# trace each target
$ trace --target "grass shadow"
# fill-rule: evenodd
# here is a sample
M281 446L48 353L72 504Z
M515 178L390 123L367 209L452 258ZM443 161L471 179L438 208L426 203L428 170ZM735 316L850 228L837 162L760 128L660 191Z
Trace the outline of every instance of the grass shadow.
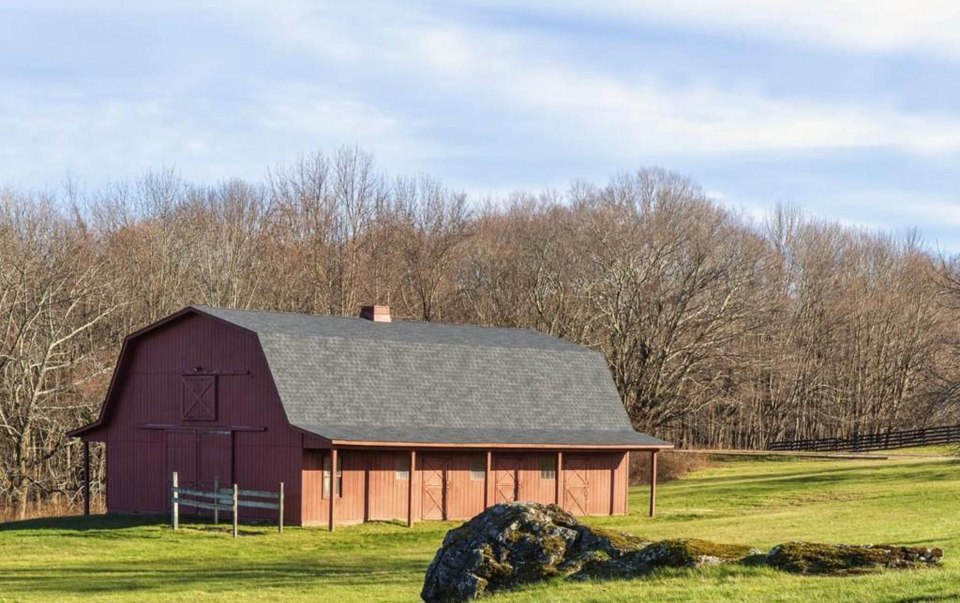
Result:
M0 531L33 530L80 531L124 529L164 524L166 519L162 516L150 515L137 515L103 514L104 515L49 517L14 521L0 523Z

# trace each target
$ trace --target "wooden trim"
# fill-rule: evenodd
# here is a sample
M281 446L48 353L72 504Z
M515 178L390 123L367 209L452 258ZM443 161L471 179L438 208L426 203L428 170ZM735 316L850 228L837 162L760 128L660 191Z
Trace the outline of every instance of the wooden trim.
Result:
M467 444L453 443L396 442L380 441L340 440L331 440L331 445L343 448L359 447L428 448L461 449L505 449L519 451L537 449L548 449L555 450L559 448L565 449L589 451L594 450L656 450L673 449L675 445L671 444L653 446L647 445L629 445L625 444L611 445L582 445L560 444L516 444L494 443L471 443Z
M610 469L610 487L609 496L610 500L609 509L609 515L612 516L615 514L616 504L616 499L617 477L619 466L619 464Z
M258 427L252 426L219 426L210 424L204 425L188 425L166 424L141 424L136 427L137 429L152 430L185 431L184 432L194 431L205 432L258 432L267 431L267 427L263 426Z
M181 376L242 376L251 374L251 370L201 370L197 371L186 369L181 369Z
M627 451L624 458L625 468L624 474L622 476L624 483L622 487L623 493L624 511L624 515L629 515L629 486L631 461L630 456L631 452Z
M414 479L416 467L416 451L411 449L409 460L410 464L408 476L408 493L407 526L412 527L414 523ZM369 496L369 491L367 495Z
M334 531L335 521L335 515L336 501L338 497L336 473L337 472L338 452L338 448L331 448L331 471L330 494L328 525L329 531Z
M485 472L484 495L484 508L490 507L493 501L493 491L492 458L493 452L487 449L485 456Z
M657 451L655 450L650 452L650 490L649 513L649 517L655 517L656 513L656 494L657 472Z
M555 504L562 507L562 463L563 455L562 451L557 451L556 463L555 486Z

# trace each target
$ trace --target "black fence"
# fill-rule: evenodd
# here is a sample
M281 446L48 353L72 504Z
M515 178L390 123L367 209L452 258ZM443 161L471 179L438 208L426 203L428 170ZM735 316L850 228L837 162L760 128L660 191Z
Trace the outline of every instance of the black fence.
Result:
M922 446L960 443L960 425L949 426L871 434L861 434L846 438L827 438L773 442L768 445L768 450L781 451L807 451L811 452L850 451L856 452L893 449Z

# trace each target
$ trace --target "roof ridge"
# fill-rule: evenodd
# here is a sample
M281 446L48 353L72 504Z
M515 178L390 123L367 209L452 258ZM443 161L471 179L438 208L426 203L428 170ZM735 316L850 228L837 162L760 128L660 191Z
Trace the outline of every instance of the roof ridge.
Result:
M431 341L430 346L442 346L454 348L464 348L469 349L477 347L494 350L535 350L542 353L565 353L588 354L599 354L600 352L591 348L561 339L566 346L551 348L540 347L533 344L525 345L518 343L507 345L489 343L442 341ZM362 339L366 341L379 341L385 343L410 343L401 337L384 337L382 333L375 337L371 333L371 336L357 335L350 336L338 335L311 335L274 331L257 333L261 336L274 337L281 337L292 340L302 340L306 341L319 339L343 341L347 342Z
M590 349L583 345L536 329L528 326L513 326L466 323L435 322L420 320L400 318L391 322L432 327L450 327L513 331L526 331L539 336L568 343L574 346ZM241 312L253 314L271 314L302 317L316 319L339 319L366 323L371 321L355 316L348 316L329 314L317 314L280 310L263 310L244 308L232 308L207 305L203 304L195 304L188 307L202 311L206 310L236 312Z

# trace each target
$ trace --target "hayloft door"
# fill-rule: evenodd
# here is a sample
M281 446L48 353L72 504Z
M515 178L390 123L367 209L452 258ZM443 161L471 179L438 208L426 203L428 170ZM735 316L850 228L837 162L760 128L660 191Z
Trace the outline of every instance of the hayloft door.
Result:
M421 468L422 476L422 517L426 520L441 520L446 519L447 474L449 463L449 459L445 457L437 457L424 455Z
M583 457L565 457L563 467L564 474L563 479L564 489L563 508L574 515L587 515L589 490L588 459Z
M495 503L514 502L519 499L519 474L522 467L522 460L517 457L497 457L495 465Z

